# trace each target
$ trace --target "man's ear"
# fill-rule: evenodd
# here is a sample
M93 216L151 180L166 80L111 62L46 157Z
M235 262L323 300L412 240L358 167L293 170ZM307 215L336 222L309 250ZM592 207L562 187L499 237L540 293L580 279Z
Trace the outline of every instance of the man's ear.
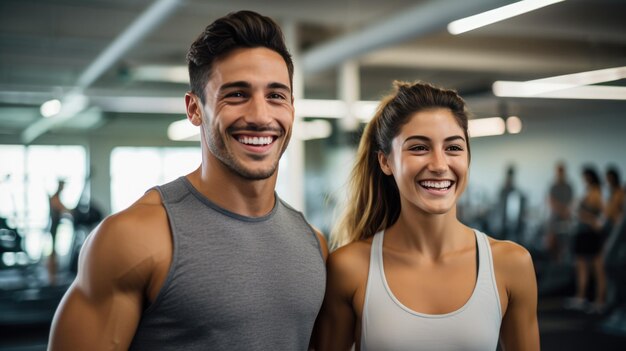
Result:
M195 126L200 126L202 123L202 104L199 98L195 94L191 92L187 92L185 95L186 114L189 121Z
M392 175L393 173L391 168L389 165L389 160L388 158L383 152L379 151L378 154L378 158L379 164L383 173L387 175Z

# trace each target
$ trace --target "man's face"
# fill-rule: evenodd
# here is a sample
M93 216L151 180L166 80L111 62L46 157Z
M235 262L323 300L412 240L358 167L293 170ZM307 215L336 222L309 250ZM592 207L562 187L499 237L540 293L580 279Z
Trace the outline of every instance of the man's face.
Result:
M266 48L240 48L215 61L210 79L205 90L206 102L202 108L202 132L210 152L224 165L234 173L246 179L255 180L265 179L275 174L280 158L287 146L291 135L294 116L294 110L288 70L284 59L276 52Z

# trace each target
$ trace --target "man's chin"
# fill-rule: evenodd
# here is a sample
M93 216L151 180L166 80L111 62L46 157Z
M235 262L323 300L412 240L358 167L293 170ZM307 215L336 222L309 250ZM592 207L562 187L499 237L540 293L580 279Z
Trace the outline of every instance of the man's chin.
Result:
M254 168L252 169L244 167L238 167L238 169L233 169L234 173L245 179L254 181L263 180L267 179L275 175L278 167L273 167L265 169Z

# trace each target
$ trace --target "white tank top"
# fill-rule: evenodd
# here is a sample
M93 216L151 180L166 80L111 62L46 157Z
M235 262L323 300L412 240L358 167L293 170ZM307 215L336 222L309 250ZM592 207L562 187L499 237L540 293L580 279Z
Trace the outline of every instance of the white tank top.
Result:
M362 317L361 350L427 350L431 351L442 350L474 350L479 351L496 350L502 316L499 296L496 284L490 246L486 235L475 230L478 254L478 271L476 284L471 296L464 306L453 312L435 315L415 312L404 305L392 294L384 274L382 248L384 231L377 233L373 238L368 279Z

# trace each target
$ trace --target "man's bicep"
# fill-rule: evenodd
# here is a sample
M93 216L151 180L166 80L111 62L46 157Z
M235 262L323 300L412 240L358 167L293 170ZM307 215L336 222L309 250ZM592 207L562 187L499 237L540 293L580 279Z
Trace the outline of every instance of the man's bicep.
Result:
M62 300L56 312L52 323L49 344L49 350L119 350L128 349L134 335L139 319L141 311L132 298L112 293L108 298L102 298L97 301L92 300L81 288L74 284L70 288Z
M134 249L135 245L129 245L126 227L110 222L102 225L92 234L81 251L78 274L76 279L62 300L56 312L51 329L50 344L51 350L81 349L127 349L133 337L141 315L145 284L150 273L150 268L137 263L149 261L144 251Z

